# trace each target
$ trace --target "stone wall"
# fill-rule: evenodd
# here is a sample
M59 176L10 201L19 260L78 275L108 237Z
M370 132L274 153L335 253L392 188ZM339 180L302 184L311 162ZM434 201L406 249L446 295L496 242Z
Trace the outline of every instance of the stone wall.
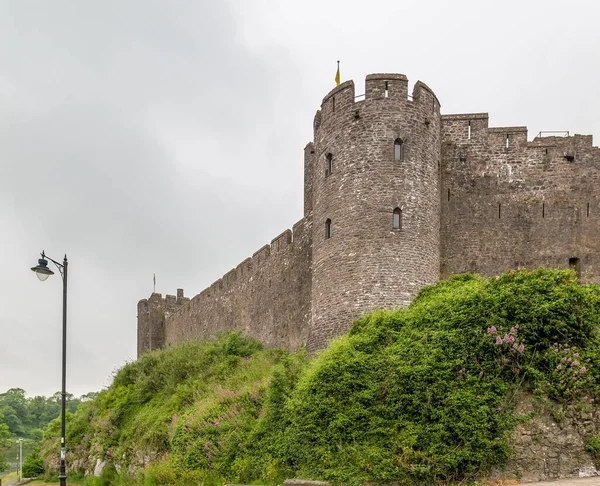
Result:
M442 256L441 271L442 278L461 272L474 272L486 275L495 275L516 267L530 267L569 268L569 260L580 272L585 282L600 282L600 150L592 145L592 137L577 135L570 137L539 137L528 143L526 127L488 128L488 114L467 114L463 115L443 115L442 120L442 156L441 225Z
M293 227L293 231L287 230L255 253L212 285L165 318L165 339L167 343L175 343L202 338L211 338L224 331L238 331L262 341L266 346L290 349L297 349L304 345L308 334L310 317L311 273L311 229L310 218L304 218Z
M529 420L516 426L511 438L512 457L503 469L494 471L491 475L491 479L501 479L505 480L516 479L527 482L561 478L594 476L598 474L592 456L584 449L587 439L600 433L600 410L589 405L579 404L568 406L556 404L546 404L533 400L530 394L521 393L516 405L516 413L522 416L530 416Z

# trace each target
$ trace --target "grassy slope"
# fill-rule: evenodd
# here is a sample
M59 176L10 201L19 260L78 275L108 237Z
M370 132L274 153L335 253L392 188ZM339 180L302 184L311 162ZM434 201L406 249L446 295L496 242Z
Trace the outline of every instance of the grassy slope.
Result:
M93 469L97 457L125 467L150 462L138 480L146 484L249 482L274 483L291 476L356 483L368 480L423 484L474 478L508 458L510 432L518 419L512 412L514 392L522 387L555 401L578 400L591 406L591 398L599 398L600 356L597 334L599 319L599 287L577 285L571 271L515 271L490 280L464 274L423 290L408 309L375 312L357 321L349 334L335 341L315 359L306 360L303 355L262 350L257 342L231 334L214 341L194 343L150 353L119 370L110 388L102 392L97 400L86 404L69 420L70 463L82 471ZM48 458L56 457L57 422L49 426L44 453Z

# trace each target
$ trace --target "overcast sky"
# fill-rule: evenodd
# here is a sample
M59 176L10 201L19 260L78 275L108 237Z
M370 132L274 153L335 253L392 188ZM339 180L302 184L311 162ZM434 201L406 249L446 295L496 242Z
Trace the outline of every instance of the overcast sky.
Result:
M530 140L541 130L568 130L600 137L600 3L593 1L448 1L376 0L366 1L208 0L0 0L0 334L0 392L12 387L24 388L29 395L51 394L60 389L62 285L58 274L41 284L30 270L42 249L56 261L69 256L68 391L79 395L108 386L113 371L136 357L136 302L152 293L152 275L156 272L157 292L174 294L179 286L192 297L302 217L303 146L312 139L312 121L323 97L334 85L336 60L341 60L341 80L355 79L358 94L364 92L364 76L380 72L407 74L411 85L420 78L436 92L444 113L489 112L491 126L528 125Z

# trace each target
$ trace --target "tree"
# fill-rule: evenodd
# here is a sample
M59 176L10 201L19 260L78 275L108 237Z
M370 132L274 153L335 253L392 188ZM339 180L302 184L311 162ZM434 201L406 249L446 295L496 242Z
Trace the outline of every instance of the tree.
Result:
M7 425L3 421L3 416L0 412L0 447L7 441L10 436L10 433ZM8 470L9 465L6 459L3 454L0 454L0 473Z
M11 433L17 435L21 436L25 435L25 425L28 421L29 417L27 402L24 390L19 388L11 388L4 393L0 394L0 411L4 416L4 422L8 427Z

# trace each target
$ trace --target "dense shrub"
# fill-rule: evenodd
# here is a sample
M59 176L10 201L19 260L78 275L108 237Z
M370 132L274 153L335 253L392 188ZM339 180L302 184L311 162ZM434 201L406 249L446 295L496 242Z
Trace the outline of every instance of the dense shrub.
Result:
M487 279L472 275L459 275L422 290L407 309L374 312L358 320L347 335L332 342L328 348L310 360L303 355L261 349L259 342L232 333L215 340L188 344L146 354L117 373L112 386L81 407L68 423L71 463L92 465L98 457L125 471L130 464L140 464L140 457L152 458L137 480L143 484L220 484L225 481L277 483L292 476L355 484L367 481L408 484L437 484L470 480L505 462L510 452L510 433L521 418L513 412L517 393L526 389L546 403L576 401L590 408L600 395L599 286L579 286L572 271L529 270L522 270ZM56 447L57 431L52 423L46 434L46 454Z
M35 448L30 454L26 456L23 462L23 467L22 471L23 477L28 478L36 478L44 473L45 470L43 461L39 454L40 450L39 448Z
M283 474L354 483L370 481L432 484L439 480L461 480L482 474L492 466L501 464L508 458L510 432L519 418L513 412L515 394L519 388L529 388L538 394L560 401L583 399L590 403L598 394L599 372L597 331L599 320L599 287L578 285L571 271L538 270L510 272L497 278L487 279L472 275L460 275L423 290L408 309L393 311L377 311L359 320L347 336L341 337L307 366L283 407L282 419L272 427L264 443L278 444L277 455ZM255 477L268 478L268 471L263 467ZM265 449L255 449L258 465ZM273 412L267 408L265 419Z

